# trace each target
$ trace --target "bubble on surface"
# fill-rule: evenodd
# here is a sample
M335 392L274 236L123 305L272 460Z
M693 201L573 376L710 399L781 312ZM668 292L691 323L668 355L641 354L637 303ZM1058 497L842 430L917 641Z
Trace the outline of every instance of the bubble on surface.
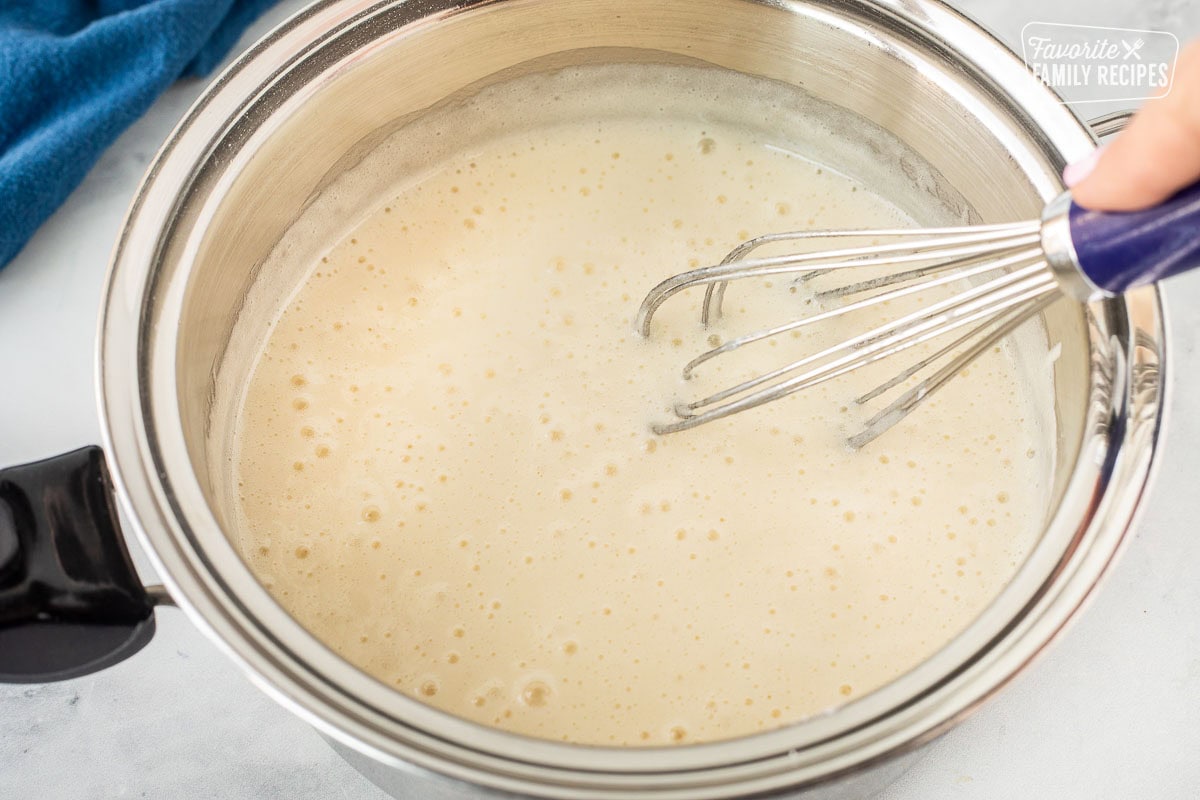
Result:
M520 691L520 698L523 704L532 708L541 708L549 703L551 695L551 690L548 684L538 680L534 680L525 684Z

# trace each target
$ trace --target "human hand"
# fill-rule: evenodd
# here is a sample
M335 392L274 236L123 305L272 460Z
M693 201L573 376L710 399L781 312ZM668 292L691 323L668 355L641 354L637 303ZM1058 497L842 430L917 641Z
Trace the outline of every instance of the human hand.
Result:
M1098 149L1087 158L1067 167L1063 175L1077 205L1094 210L1127 211L1143 209L1161 202L1200 178L1200 40L1196 40L1181 53L1175 71L1173 87L1167 95L1148 101L1138 112L1127 127L1111 144Z

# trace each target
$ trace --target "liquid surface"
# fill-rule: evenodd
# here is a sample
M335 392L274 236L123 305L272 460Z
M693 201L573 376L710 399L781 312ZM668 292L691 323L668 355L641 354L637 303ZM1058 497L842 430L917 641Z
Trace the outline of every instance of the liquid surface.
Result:
M795 317L805 298L785 281L732 285L719 328L699 328L699 295L677 296L661 309L648 342L631 330L637 304L651 285L691 265L713 262L749 235L775 230L912 224L904 215L862 186L734 127L686 119L619 118L558 124L495 139L441 162L406 185L315 264L276 325L247 386L234 455L244 555L275 597L312 632L360 668L417 699L468 719L537 737L600 744L651 745L707 741L778 727L859 697L918 664L968 624L1003 587L1038 534L1045 499L1030 464L1039 438L1013 362L1005 352L991 352L899 428L859 453L843 444L854 420L843 407L871 378L858 375L680 435L654 437L648 424L669 418L671 404L782 364L789 346L811 349L848 333L830 328L717 360L692 382L679 380L680 367L718 338Z

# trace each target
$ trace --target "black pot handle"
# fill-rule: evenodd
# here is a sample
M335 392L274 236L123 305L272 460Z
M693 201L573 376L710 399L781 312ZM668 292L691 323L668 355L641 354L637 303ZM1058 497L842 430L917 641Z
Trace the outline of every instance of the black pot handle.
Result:
M153 597L142 586L120 533L111 481L101 448L91 446L40 461L0 470L0 682L20 683L56 681L101 670L139 651L154 633Z

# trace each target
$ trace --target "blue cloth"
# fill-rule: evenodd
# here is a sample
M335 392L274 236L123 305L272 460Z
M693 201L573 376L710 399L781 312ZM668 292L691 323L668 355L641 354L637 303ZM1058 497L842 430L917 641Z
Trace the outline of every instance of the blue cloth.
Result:
M38 227L76 187L101 154L173 82L182 76L202 76L214 69L246 27L274 0L0 0L0 268L12 259Z

